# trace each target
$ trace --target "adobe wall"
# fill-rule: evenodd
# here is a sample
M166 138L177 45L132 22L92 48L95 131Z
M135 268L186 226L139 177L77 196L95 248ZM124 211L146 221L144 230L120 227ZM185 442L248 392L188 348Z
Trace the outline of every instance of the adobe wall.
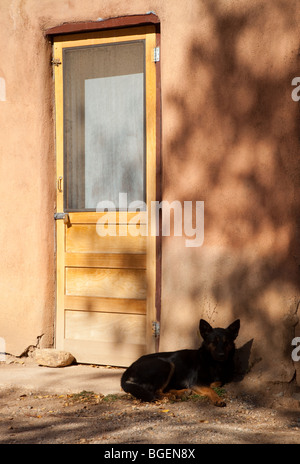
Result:
M163 200L201 200L205 201L205 233L203 247L187 249L183 238L163 238L161 350L198 345L196 331L200 316L217 325L226 325L236 318L242 319L238 346L252 347L250 362L260 374L274 379L290 381L296 368L291 360L291 341L295 334L299 296L299 160L299 105L291 99L291 80L300 73L298 57L300 8L296 0L272 1L220 0L216 1L192 0L133 0L129 2L114 0L42 0L2 0L0 14L0 77L5 80L5 102L0 91L1 160L0 169L1 217L0 326L6 340L8 353L19 354L42 335L41 344L48 347L52 343L55 305L54 233L55 171L53 94L50 44L44 36L44 30L65 22L82 21L154 11L161 20L161 56Z
M204 245L200 248L185 248L181 239L165 237L163 248L163 275L162 350L178 344L178 326L181 334L180 346L186 346L193 335L198 343L195 333L200 315L216 325L227 325L236 318L241 318L241 330L237 346L244 345L245 352L251 347L250 364L263 379L290 381L295 368L291 360L291 341L294 337L299 299L299 105L291 99L291 79L299 74L299 38L297 33L300 9L296 2L226 2L195 2L194 14L182 7L177 17L176 33L171 48L166 52L167 43L162 35L163 124L164 199L205 200L205 232Z

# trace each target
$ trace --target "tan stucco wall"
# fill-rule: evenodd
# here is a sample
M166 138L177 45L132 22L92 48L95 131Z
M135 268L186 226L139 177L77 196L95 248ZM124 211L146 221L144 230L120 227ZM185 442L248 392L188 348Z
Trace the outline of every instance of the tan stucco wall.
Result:
M186 248L182 238L163 238L161 350L197 345L196 330L200 316L217 325L228 324L238 316L241 320L239 346L253 339L251 361L260 372L282 380L291 380L295 369L290 355L299 298L299 263L300 257L298 229L299 205L299 121L298 104L291 99L291 79L300 74L298 50L299 42L300 5L298 1L228 0L209 1L199 0L133 0L127 3L116 0L14 0L1 0L0 17L0 75L6 82L6 101L0 101L1 150L0 181L1 200L0 335L6 338L7 351L18 355L44 333L41 342L46 346L52 343L55 304L54 269L54 240L55 172L53 94L52 70L50 64L51 48L42 31L65 22L88 20L154 11L161 19L161 63L163 198L167 200L205 200L205 244L199 248Z
M49 64L51 48L43 38L39 22L34 10L27 2L17 2L3 0L0 9L0 76L6 80L6 101L0 101L1 152L0 157L1 230L0 299L0 331L6 342L6 352L20 354L31 344L35 345L39 337L44 334L40 342L48 344L53 341L54 281L54 227L53 222L54 200L54 141L52 103L52 78Z
M213 323L219 325L228 324L238 316L241 320L241 329L238 346L253 339L250 363L255 364L259 374L274 380L291 380L295 371L290 354L299 297L299 125L298 104L291 99L291 79L299 74L299 20L300 6L298 2L256 1L219 1L215 2L194 2L194 15L182 5L175 18L170 13L170 31L179 28L172 43L162 37L163 127L164 199L205 200L205 244L199 249L185 249L181 239L165 239L163 250L163 278L162 349L178 346L178 326L182 335L180 346L187 345L198 323L199 313Z

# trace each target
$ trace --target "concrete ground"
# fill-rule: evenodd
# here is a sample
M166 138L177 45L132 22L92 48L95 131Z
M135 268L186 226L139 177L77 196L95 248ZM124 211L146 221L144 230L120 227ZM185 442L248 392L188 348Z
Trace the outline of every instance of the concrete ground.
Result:
M0 362L0 444L81 444L86 443L108 445L127 444L178 444L204 444L300 444L300 400L282 385L275 385L276 389L269 387L261 388L256 375L248 376L240 382L228 384L223 392L227 407L217 408L205 399L192 397L184 401L170 401L166 399L152 403L142 403L125 394L113 395L120 392L120 379L124 369L119 369L86 365L76 365L60 368L39 367L33 360L26 358Z
M21 362L4 363L0 363L0 389L20 389L25 391L29 390L32 392L42 392L54 394L74 393L78 393L84 390L105 395L119 393L121 392L120 383L120 378L125 369L86 365L72 365L67 367L53 368L39 366L33 362Z

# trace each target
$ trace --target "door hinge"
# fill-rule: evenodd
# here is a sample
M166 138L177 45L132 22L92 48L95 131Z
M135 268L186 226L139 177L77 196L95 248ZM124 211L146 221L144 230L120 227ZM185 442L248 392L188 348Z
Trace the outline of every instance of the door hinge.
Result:
M152 330L154 337L159 337L160 335L160 322L156 321L152 321Z
M62 64L63 63L59 60L61 59L57 59L53 58L51 61L51 64L55 66L58 66Z
M153 50L153 60L155 63L160 61L160 47L155 47Z

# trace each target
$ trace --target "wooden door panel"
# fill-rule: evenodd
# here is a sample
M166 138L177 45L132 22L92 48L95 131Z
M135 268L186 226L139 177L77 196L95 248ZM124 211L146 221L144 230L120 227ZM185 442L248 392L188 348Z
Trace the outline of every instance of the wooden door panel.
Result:
M140 229L145 230L146 225L136 227L135 225L108 225L105 229L109 235L102 237L97 233L97 225L91 224L75 224L71 227L67 228L66 235L66 251L74 253L94 253L146 253L147 243L147 237L142 235L133 236L134 233Z
M101 269L79 268L66 268L66 295L90 296L93 297L146 299L147 293L146 271L140 270L118 269Z
M57 160L57 213L68 213L69 219L68 224L57 220L57 291L56 348L70 351L79 362L127 366L141 355L154 350L154 338L152 332L152 321L156 319L155 293L156 238L148 235L150 203L156 200L156 74L152 51L156 44L155 28L151 26L128 29L58 37L54 38L54 57L60 65L55 66L56 152ZM98 202L113 200L119 202L114 210L98 210ZM106 92L114 92L114 85L119 96L106 111L102 106L109 105L111 100ZM127 193L129 205L124 208L119 193ZM135 211L132 201L142 201L141 211ZM135 67L134 56L140 57ZM123 91L129 84L129 94ZM138 109L135 115L132 111L133 106ZM111 198L101 198L107 194L111 194ZM74 64L75 73L69 72ZM111 55L107 62L106 55Z
M89 363L105 365L120 366L127 366L133 362L136 359L145 354L145 343L140 344L107 342L103 342L100 340L79 340L66 338L64 344L64 349L71 352L75 357L78 360L83 363Z
M105 343L135 344L140 345L144 343L146 334L146 320L145 315L101 313L96 312L90 313L86 311L73 311L67 310L65 314L66 319L65 323L66 339L87 340L95 341L100 340Z

